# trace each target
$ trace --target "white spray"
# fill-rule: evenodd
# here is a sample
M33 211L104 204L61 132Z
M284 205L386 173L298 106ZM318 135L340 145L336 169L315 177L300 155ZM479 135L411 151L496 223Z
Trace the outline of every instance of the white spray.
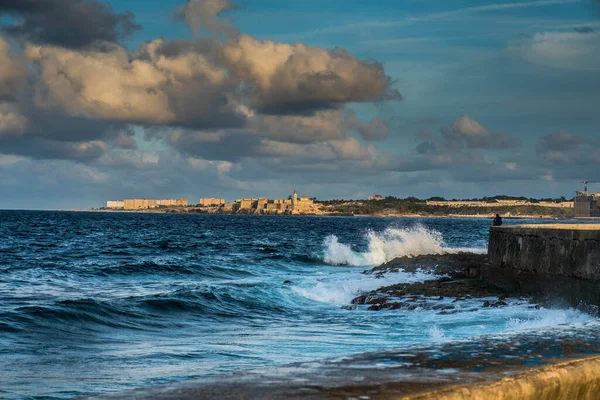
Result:
M366 235L368 243L368 250L364 253L354 252L349 245L340 243L335 235L328 236L324 242L325 251L324 260L329 265L345 265L356 266L379 265L402 256L407 256L411 257L424 254L442 254L448 252L443 246L442 236L439 232L425 228L421 224L411 228L387 228L382 232L368 231Z

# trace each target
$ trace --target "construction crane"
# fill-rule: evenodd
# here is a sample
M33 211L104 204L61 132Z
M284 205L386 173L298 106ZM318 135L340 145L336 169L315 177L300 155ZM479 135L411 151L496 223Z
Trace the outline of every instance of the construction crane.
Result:
M584 180L582 181L577 182L583 184L584 184L584 192L586 192L587 194L588 188L588 184L591 183L600 183L600 181L590 181Z

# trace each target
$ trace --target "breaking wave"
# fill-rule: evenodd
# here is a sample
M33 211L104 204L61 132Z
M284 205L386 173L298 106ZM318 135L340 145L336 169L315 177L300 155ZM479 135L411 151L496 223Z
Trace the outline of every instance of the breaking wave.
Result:
M336 274L331 277L323 277L312 280L308 280L304 286L297 286L292 289L293 292L308 299L320 302L341 305L346 305L350 303L353 298L363 293L385 286L401 283L410 283L421 282L437 278L433 274L422 272L408 273L401 272L378 278L374 275L367 275L352 273L348 273Z
M324 256L325 263L332 265L343 265L358 266L379 265L390 261L398 257L406 256L410 257L427 254L441 254L453 251L443 247L444 243L441 233L437 231L428 229L421 225L409 228L388 228L381 232L376 232L371 230L366 233L368 248L366 252L355 252L350 245L340 243L336 235L329 235L324 242L325 251Z

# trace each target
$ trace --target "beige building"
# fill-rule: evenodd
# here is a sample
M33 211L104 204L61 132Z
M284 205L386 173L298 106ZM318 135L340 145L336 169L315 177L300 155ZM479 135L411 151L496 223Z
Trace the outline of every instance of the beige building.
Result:
M385 198L381 195L377 194L376 195L370 196L369 195L368 200L372 201L373 200L382 200Z
M128 209L132 210L137 209L145 209L149 208L149 206L148 199L125 199L124 202L124 209Z
M306 196L299 197L295 190L290 199L278 199L256 198L247 198L236 200L236 202L232 204L228 203L225 204L224 208L229 209L229 205L234 210L238 212L269 214L287 214L310 213L316 212L314 202Z
M181 198L179 199L169 199L165 200L147 199L127 199L120 201L107 201L107 208L122 208L128 210L147 209L156 208L160 206L188 206L188 200Z
M183 198L179 198L181 199L169 199L157 200L157 206L188 206L189 204L188 200Z
M225 204L225 200L221 198L200 198L199 203L199 205L204 206L216 206L220 205Z
M115 200L117 201L111 200L106 202L106 208L115 209L123 209L124 207L124 201L120 200Z

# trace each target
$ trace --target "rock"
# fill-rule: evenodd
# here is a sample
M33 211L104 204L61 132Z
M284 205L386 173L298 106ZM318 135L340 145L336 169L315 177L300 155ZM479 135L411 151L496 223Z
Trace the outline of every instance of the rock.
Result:
M406 256L397 258L389 262L373 268L365 273L369 274L373 273L377 275L390 272L397 272L401 270L408 272L415 272L418 270L424 270L439 275L447 275L451 278L472 278L479 277L479 272L482 264L488 260L486 255L463 252L462 253L433 255L422 255L411 257Z
M362 295L355 298L351 301L351 304L365 304L365 301L367 297L367 295Z

